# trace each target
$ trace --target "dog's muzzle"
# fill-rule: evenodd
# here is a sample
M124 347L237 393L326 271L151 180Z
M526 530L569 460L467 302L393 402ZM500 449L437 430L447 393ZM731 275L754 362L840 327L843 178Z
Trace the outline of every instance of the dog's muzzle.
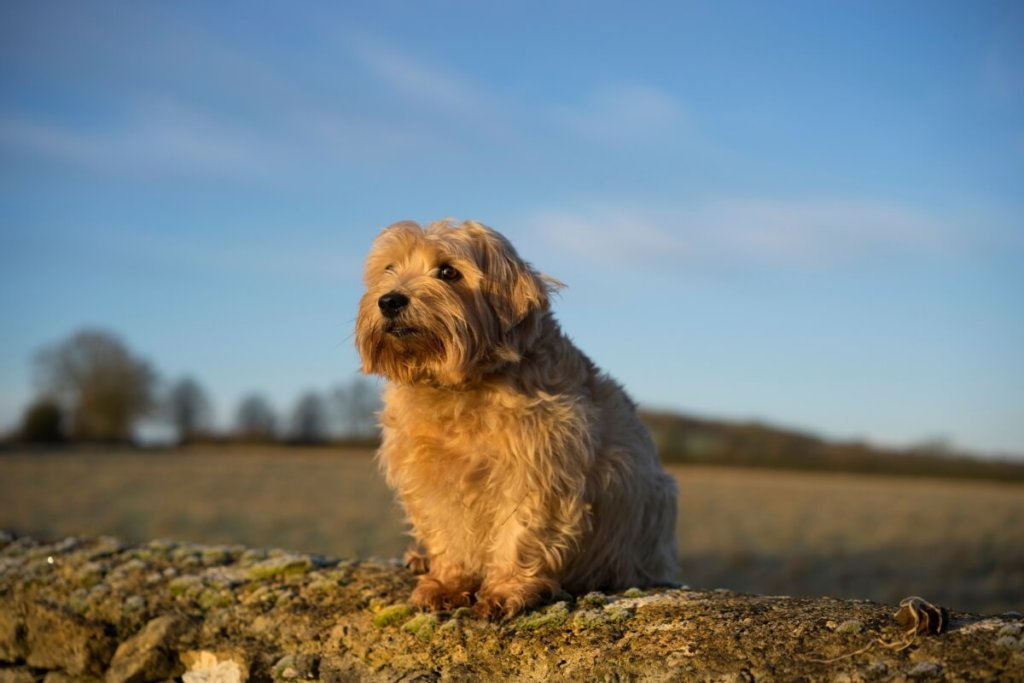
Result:
M407 296L398 292L393 291L381 296L378 300L378 305L382 315L386 318L391 319L396 317L407 307L409 300Z

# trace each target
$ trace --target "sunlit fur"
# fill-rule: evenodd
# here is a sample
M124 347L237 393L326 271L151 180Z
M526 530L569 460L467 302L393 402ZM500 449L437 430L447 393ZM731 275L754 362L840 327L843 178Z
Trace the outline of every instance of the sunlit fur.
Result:
M412 552L409 564L424 571L411 598L418 606L435 611L473 604L482 616L493 618L516 614L562 589L574 593L671 583L676 577L676 483L661 469L650 436L637 417L635 406L619 385L600 371L562 332L549 310L549 293L560 284L524 263L504 236L471 220L458 226L442 221L423 228L412 222L397 223L383 231L374 243L365 268L366 292L360 303L355 335L365 371L387 377L381 421L384 436L378 459L389 485L395 489L425 556ZM408 296L408 307L393 321L382 315L377 301L392 291ZM443 264L454 267L462 276L451 281L440 277Z

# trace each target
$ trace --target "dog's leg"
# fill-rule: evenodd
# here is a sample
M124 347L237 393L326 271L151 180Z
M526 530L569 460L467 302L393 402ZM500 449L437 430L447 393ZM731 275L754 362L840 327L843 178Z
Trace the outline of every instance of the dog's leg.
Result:
M502 542L495 546L475 606L476 614L489 619L498 619L514 615L531 608L560 590L558 577L566 558L566 549L572 546L572 539L578 531L578 523L556 532L557 522L532 511L521 520L511 518L503 524ZM525 524L531 520L538 524L540 529Z
M564 428L576 422L565 419L565 413L556 413L558 418L545 432L545 441L536 445L531 435L520 435L517 443L536 446L526 460L532 465L526 468L519 465L505 469L498 478L504 483L503 500L496 505L494 540L475 608L478 615L491 619L512 616L535 606L561 589L560 579L569 560L579 550L582 540L590 529L590 508L585 499L586 477L592 457L589 442L579 438L576 432Z

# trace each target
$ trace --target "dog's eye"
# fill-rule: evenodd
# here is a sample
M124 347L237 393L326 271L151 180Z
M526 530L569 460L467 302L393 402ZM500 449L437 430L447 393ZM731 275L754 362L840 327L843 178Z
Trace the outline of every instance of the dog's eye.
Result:
M461 278L461 273L451 265L447 264L444 264L438 267L438 278L450 282L456 281Z
M396 270L394 264L389 264L384 268L385 272L392 273Z

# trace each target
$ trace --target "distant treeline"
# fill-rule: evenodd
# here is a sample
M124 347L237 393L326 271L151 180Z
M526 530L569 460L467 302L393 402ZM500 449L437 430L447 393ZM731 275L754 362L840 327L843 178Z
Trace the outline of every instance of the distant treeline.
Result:
M644 411L641 416L651 432L663 461L673 463L887 474L1024 481L1024 463L1003 459L982 459L972 455L953 451L943 444L937 443L906 449L885 448L861 442L845 442L829 441L813 435L773 427L758 423L741 423L695 418L676 413Z
M174 445L199 442L279 442L305 445L332 442L359 444L375 443L379 435L375 416L380 404L379 391L370 378L358 377L325 391L307 390L298 397L290 411L280 414L266 396L256 390L240 398L229 423L216 424L214 403L203 385L190 375L166 380L150 363L130 349L117 335L101 330L86 329L39 350L33 362L37 396L26 408L19 429L6 437L7 442L26 444L92 443L136 445Z
M292 409L281 416L266 397L256 391L240 398L229 424L215 427L213 402L204 387L192 376L165 381L151 365L128 348L114 333L85 329L39 351L34 361L38 396L26 409L20 427L5 439L8 443L23 444L91 443L165 446L202 443L223 446L258 443L376 447L379 437L376 414L381 405L378 390L371 380L360 377L322 392L310 389L298 397ZM816 436L754 423L739 423L695 418L676 413L645 411L640 415L651 431L663 461L673 463L994 479L1024 482L1024 463L1004 460L983 460L936 442L905 450L888 449L860 442L833 442Z

